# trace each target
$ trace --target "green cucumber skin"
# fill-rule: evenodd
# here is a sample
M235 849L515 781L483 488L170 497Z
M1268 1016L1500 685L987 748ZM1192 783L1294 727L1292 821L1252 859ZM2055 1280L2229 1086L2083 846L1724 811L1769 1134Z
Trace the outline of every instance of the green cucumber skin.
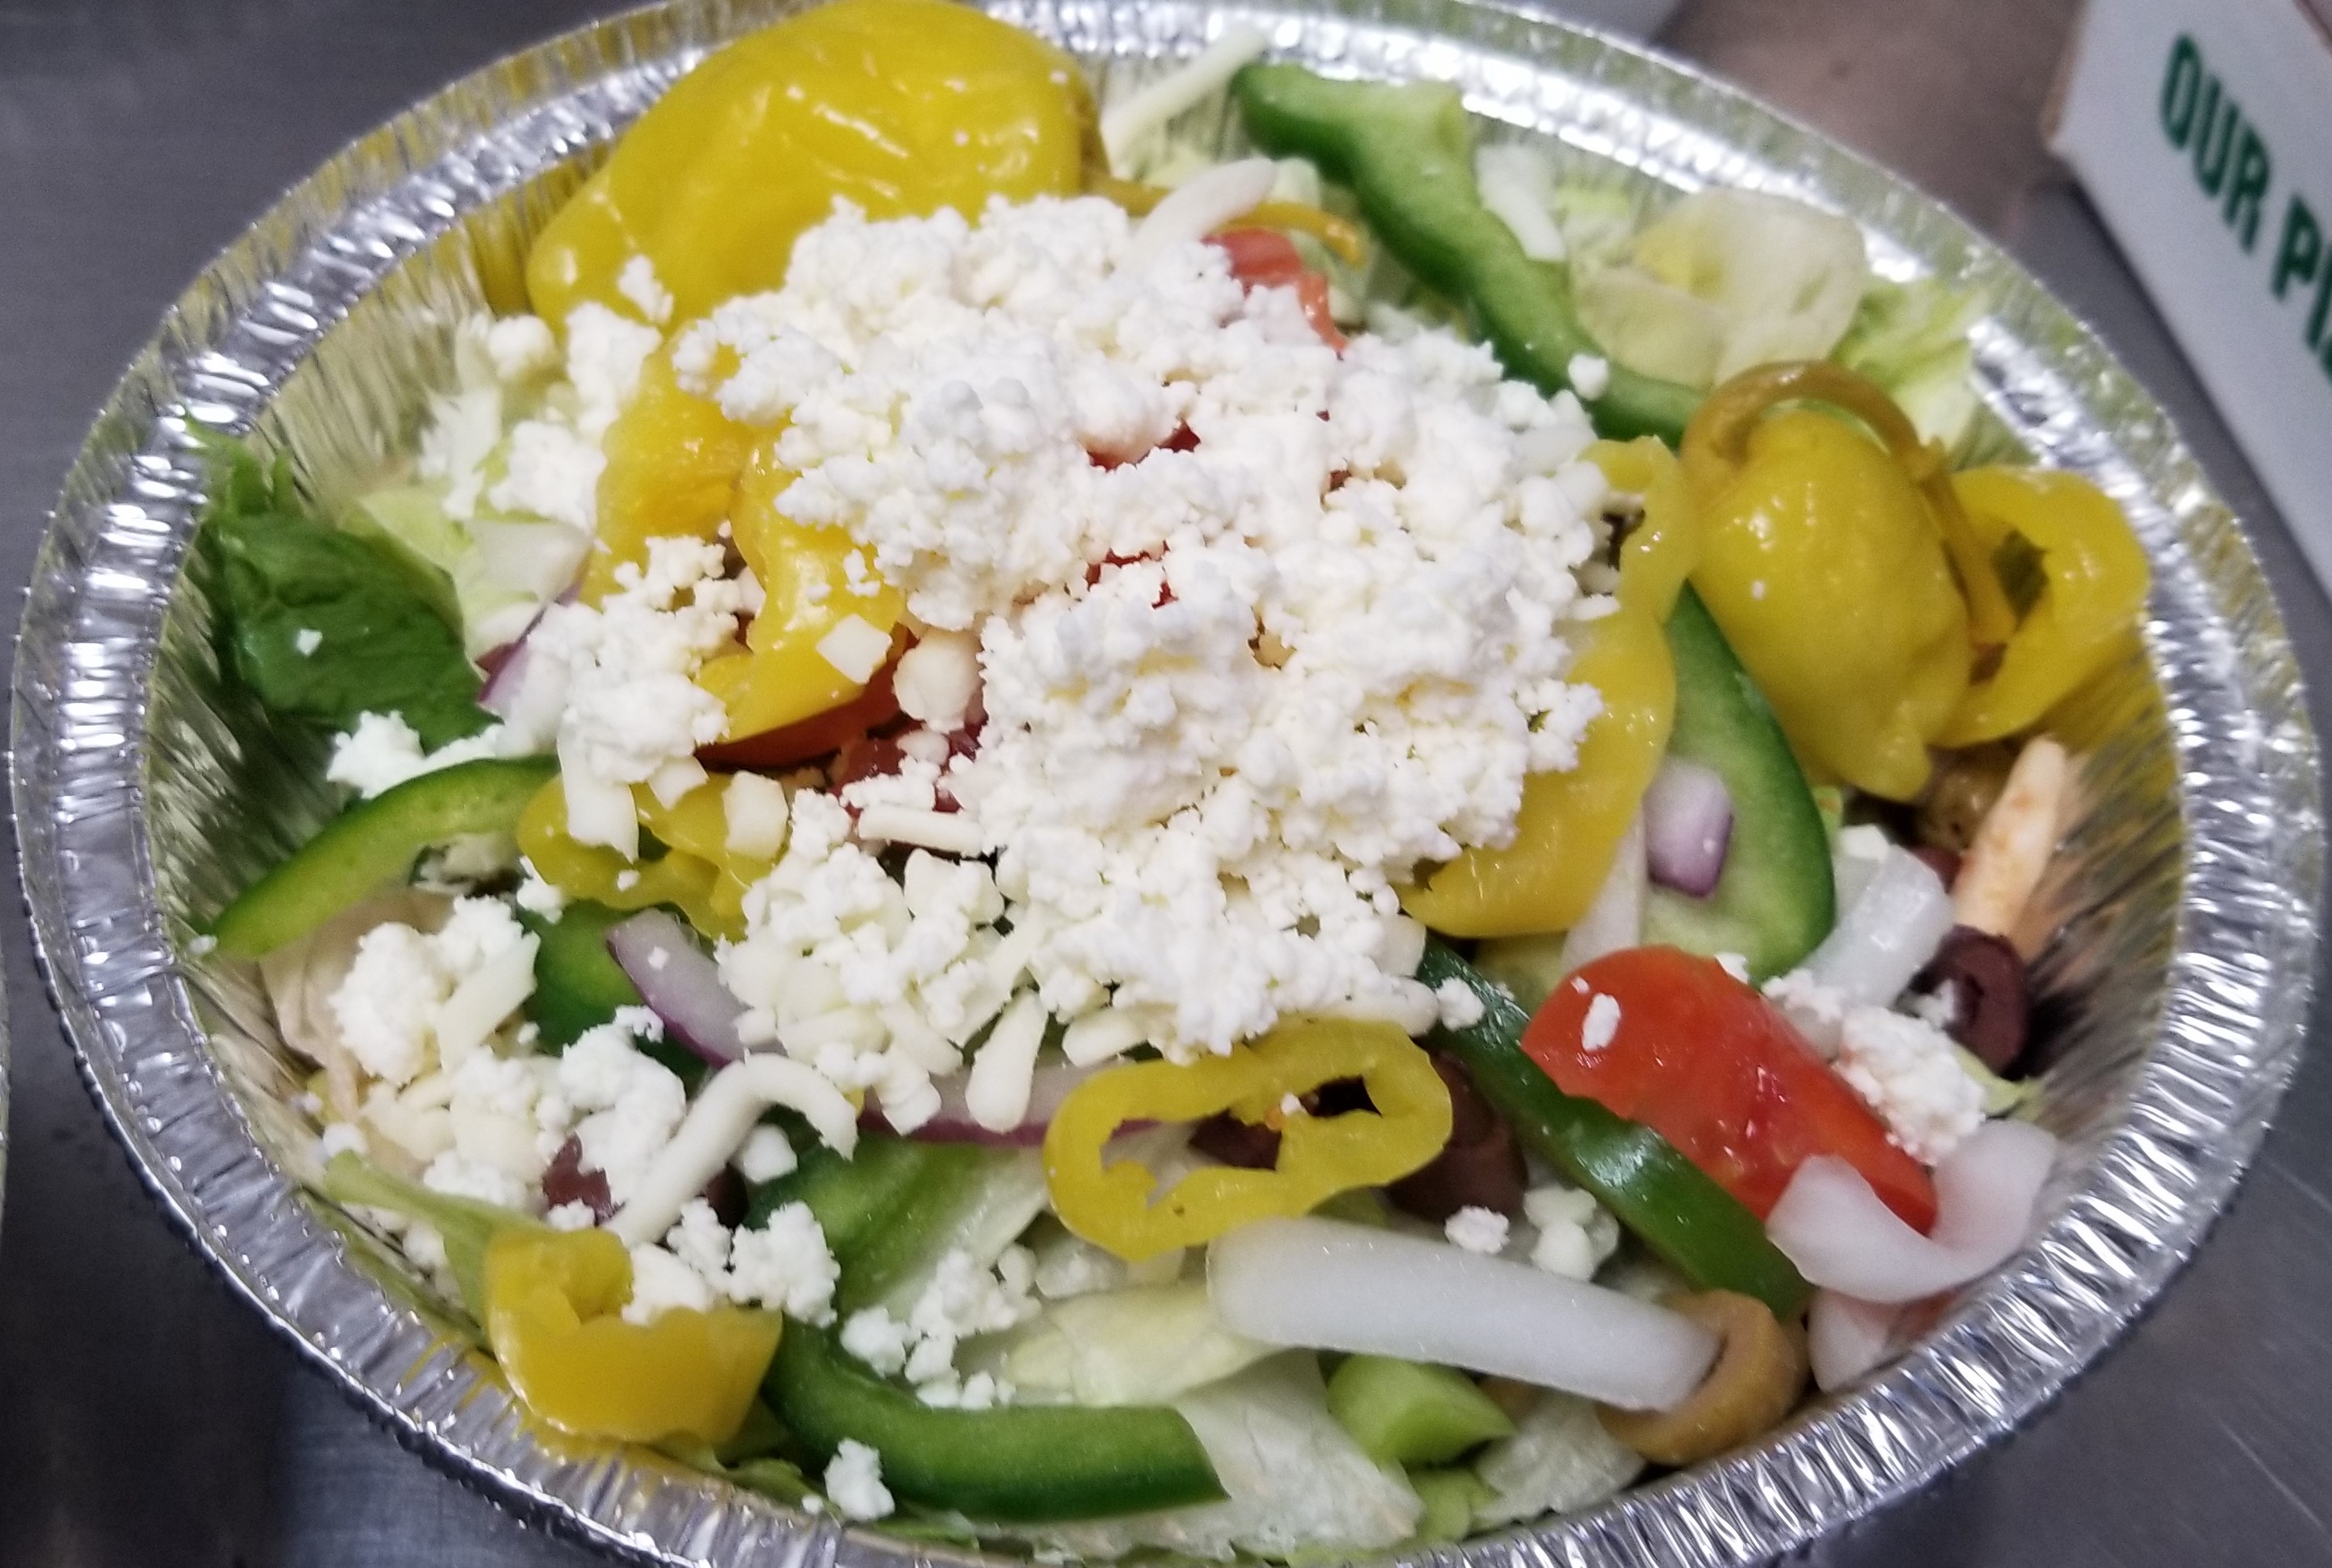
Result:
M420 776L346 810L293 855L245 889L211 924L218 951L232 958L255 959L307 933L388 884L403 882L424 849L460 836L512 831L526 804L558 770L555 758L475 760Z
M1708 956L1740 954L1757 982L1792 969L1826 936L1836 920L1835 891L1828 837L1805 776L1775 717L1690 587L1681 592L1666 628L1677 672L1677 703L1668 755L1708 766L1724 777L1733 805L1733 829L1725 865L1716 890L1702 900L1655 884L1647 893L1642 941Z
M1592 1194L1630 1230L1699 1289L1725 1289L1756 1297L1785 1321L1804 1308L1811 1287L1766 1236L1761 1221L1653 1130L1619 1116L1596 1101L1565 1095L1520 1047L1528 1016L1505 990L1485 980L1445 942L1430 941L1416 978L1429 987L1454 977L1474 992L1486 1009L1480 1021L1463 1029L1438 1028L1429 1039L1463 1063L1477 1086L1529 1147Z
M764 1385L771 1404L793 1433L819 1452L831 1455L846 1439L865 1442L881 1453L884 1483L904 1498L1001 1524L1027 1524L1097 1518L1211 1502L1225 1496L1205 1451L1185 1419L1167 1406L1084 1407L1027 1405L977 1410L932 1408L856 1364L835 1345L829 1331L789 1322Z
M1445 1465L1482 1442L1514 1434L1514 1423L1469 1377L1451 1368L1369 1354L1347 1356L1328 1382L1326 1394L1329 1411L1374 1461L1409 1466Z

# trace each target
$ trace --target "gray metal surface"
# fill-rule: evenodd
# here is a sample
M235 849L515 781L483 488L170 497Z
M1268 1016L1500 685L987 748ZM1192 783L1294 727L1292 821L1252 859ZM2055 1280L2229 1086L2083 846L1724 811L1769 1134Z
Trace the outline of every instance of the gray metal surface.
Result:
M530 1561L511 1529L369 1432L236 1313L150 1215L72 1082L12 925L7 933L19 1037L18 1151L0 1264L0 1563ZM570 16L544 9L479 4L364 10L313 5L59 13L46 28L22 5L0 12L0 571L21 582L38 516L98 396L179 283L279 186L416 92ZM1838 1562L2299 1562L2323 1558L2324 1477L2299 1461L2325 1450L2322 1324L2326 1217L2308 1131L2332 1117L2318 1072L2304 1076L2252 1192L2157 1317L2057 1415L1934 1496L1865 1526L1825 1556ZM2009 237L2164 390L2240 511L2267 513L2079 208L2044 192ZM2262 546L2315 669L2327 665L2323 607L2279 534ZM186 228L158 232L154 214L186 215ZM577 1554L543 1546L540 1562L578 1562Z

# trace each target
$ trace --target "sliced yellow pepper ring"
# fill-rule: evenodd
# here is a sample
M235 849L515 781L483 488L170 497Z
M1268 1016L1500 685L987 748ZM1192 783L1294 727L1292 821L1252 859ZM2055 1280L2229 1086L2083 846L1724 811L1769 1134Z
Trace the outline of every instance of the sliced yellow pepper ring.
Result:
M1047 1177L1056 1210L1069 1230L1125 1259L1138 1260L1206 1240L1258 1219L1305 1214L1340 1191L1388 1183L1423 1166L1448 1143L1453 1120L1448 1093L1428 1055L1391 1024L1327 1018L1288 1020L1250 1045L1181 1065L1159 1059L1106 1069L1074 1089L1053 1117L1044 1145ZM1106 1162L1105 1146L1122 1126L1135 1121L1192 1122L1225 1111L1253 1124L1281 1116L1285 1101L1334 1080L1360 1078L1374 1108L1320 1119L1299 1112L1284 1115L1278 1162L1270 1171L1213 1166L1192 1171L1153 1197L1156 1177L1137 1160Z
M705 935L736 940L744 934L742 905L745 890L769 872L771 863L733 854L726 847L725 778L712 778L667 808L643 785L632 790L640 822L667 850L655 859L632 863L611 848L580 843L569 834L564 784L555 777L534 796L521 817L517 831L520 846L538 875L568 895L628 911L668 904L681 909L694 928Z
M1401 894L1406 913L1443 933L1468 938L1566 931L1584 915L1610 872L1617 849L1664 755L1673 722L1676 682L1672 658L1661 626L1699 553L1697 526L1678 463L1658 441L1647 437L1629 444L1600 443L1587 454L1602 467L1615 489L1642 496L1642 517L1621 542L1618 611L1572 634L1579 652L1565 678L1600 692L1603 708L1586 731L1572 770L1532 775L1525 780L1514 840L1505 848L1472 848Z
M603 1229L564 1232L515 1226L496 1234L485 1250L483 1274L487 1340L514 1391L534 1415L570 1434L646 1442L684 1434L719 1444L737 1433L779 1343L783 1321L777 1314L732 1307L667 1310L645 1325L626 1322L619 1315L633 1288L631 1262L622 1242Z
M1759 367L1715 390L1687 428L1680 454L1702 525L1702 554L1690 580L1812 773L1895 800L1914 798L1932 771L1928 749L1964 694L1974 636L1997 636L2013 624L1993 576L1974 571L1980 556L1954 499L1940 449L1925 444L1880 387L1833 364L1809 362ZM1963 595L1963 578L1977 591L1974 610Z
M1274 199L1260 204L1238 219L1236 226L1265 228L1308 234L1352 267L1363 267L1369 259L1364 231L1350 221L1309 204ZM1089 177L1088 190L1115 203L1135 217L1145 215L1171 193L1170 187L1131 181L1101 173Z

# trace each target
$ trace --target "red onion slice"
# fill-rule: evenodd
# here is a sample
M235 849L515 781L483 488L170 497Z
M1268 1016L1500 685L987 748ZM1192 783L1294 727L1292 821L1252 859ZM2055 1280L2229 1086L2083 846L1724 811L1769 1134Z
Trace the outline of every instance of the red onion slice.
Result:
M1997 1267L2022 1246L2058 1145L2052 1135L2026 1123L1988 1122L1968 1136L1935 1171L1939 1214L1931 1236L1921 1236L1891 1211L1851 1165L1833 1156L1817 1155L1802 1162L1766 1220L1769 1237L1811 1284L1871 1303L1903 1304L1956 1287Z
M1646 865L1651 881L1694 897L1706 897L1713 893L1724 871L1735 815L1728 789L1721 775L1705 765L1672 757L1663 763L1642 799Z
M966 1100L968 1074L955 1074L935 1082L941 1095L941 1109L930 1119L906 1135L922 1142L974 1143L998 1147L1033 1147L1042 1143L1051 1119L1069 1093L1099 1070L1099 1066L1078 1066L1063 1063L1037 1066L1033 1076L1027 1108L1019 1124L999 1132L985 1128L973 1119ZM878 1111L870 1111L866 1123L888 1128Z
M715 961L700 949L687 927L666 911L650 908L611 927L606 939L611 954L639 991L646 1006L663 1020L669 1038L716 1066L736 1059L745 1052L738 1025L745 1008L721 980Z

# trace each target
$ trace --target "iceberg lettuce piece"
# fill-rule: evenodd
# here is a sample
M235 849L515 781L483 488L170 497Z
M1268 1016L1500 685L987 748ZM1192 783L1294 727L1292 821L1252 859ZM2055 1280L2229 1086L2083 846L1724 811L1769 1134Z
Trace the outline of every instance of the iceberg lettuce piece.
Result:
M1954 289L1932 277L1903 283L1881 280L1873 282L1862 299L1850 326L1832 355L1839 363L1872 379L1890 393L1924 437L1941 442L1948 451L1957 452L1968 435L1980 405L1972 377L1973 353L1967 334L1990 306L1981 291Z
M1477 1529L1533 1519L1545 1514L1576 1511L1609 1496L1632 1481L1644 1467L1644 1460L1605 1430L1590 1401L1566 1393L1547 1391L1518 1418L1515 1435L1493 1443L1476 1463L1475 1471L1495 1496L1473 1510Z
M1241 1553L1279 1558L1375 1554L1411 1537L1423 1515L1424 1505L1397 1468L1371 1462L1328 1411L1323 1379L1311 1352L1285 1353L1172 1401L1203 1445L1228 1496L1221 1502L1126 1517L1046 1527L1027 1534L1037 1544L1092 1559L1113 1558L1147 1546L1218 1560Z

